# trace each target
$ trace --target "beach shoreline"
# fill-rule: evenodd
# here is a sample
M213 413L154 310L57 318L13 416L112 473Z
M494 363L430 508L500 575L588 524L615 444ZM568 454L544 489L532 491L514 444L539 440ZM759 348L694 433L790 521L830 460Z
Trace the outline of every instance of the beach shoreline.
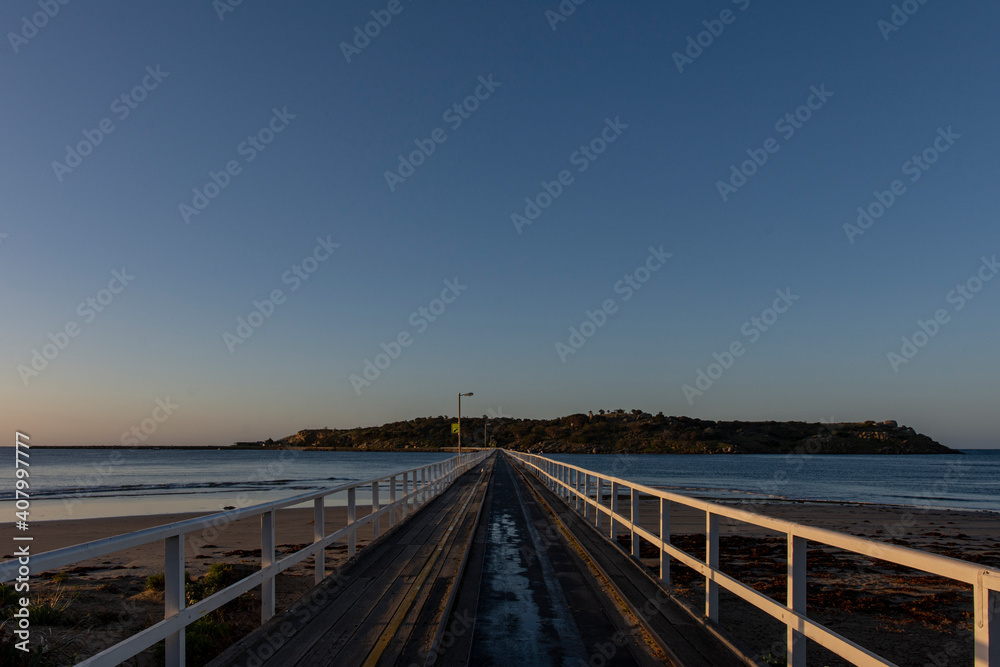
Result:
M913 548L922 548L935 541L923 538L957 538L961 535L976 539L995 539L1000 546L1000 512L976 509L950 509L922 506L890 505L844 501L826 501L771 499L756 501L717 499L713 503L805 525L832 530L877 540L889 538L912 542ZM198 517L218 516L222 522L225 512L176 512L77 519L60 519L32 522L31 527L36 554ZM259 543L259 518L252 517L239 520L220 528L188 534L187 540L196 544L205 540L232 542L233 549L255 540ZM278 509L278 543L308 543L312 541L313 510L309 508ZM685 508L675 503L672 521L672 532L684 534L703 531L703 512ZM326 506L325 524L328 532L347 523L345 505ZM723 533L753 533L765 530L742 522L722 518ZM368 539L371 527L361 527L358 540ZM357 516L366 516L371 507L358 505ZM925 535L932 532L941 535Z

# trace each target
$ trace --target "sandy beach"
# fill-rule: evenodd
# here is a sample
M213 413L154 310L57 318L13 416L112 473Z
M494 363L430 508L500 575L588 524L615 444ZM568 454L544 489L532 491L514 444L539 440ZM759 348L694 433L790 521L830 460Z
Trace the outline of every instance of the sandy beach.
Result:
M902 665L964 665L972 663L973 642L972 633L973 597L972 587L904 567L809 542L807 595L809 616L856 643ZM1000 514L866 504L772 501L753 505L733 503L734 507L778 518L1000 568ZM786 537L724 518L720 520L720 565L723 571L781 603L786 603ZM720 624L743 644L749 653L765 664L784 665L785 627L727 591L721 591ZM705 553L704 514L675 506L672 512L672 541L680 548L702 559ZM704 579L692 570L674 563L671 574L676 593L699 613L704 609ZM836 667L850 664L810 641L808 663ZM647 544L643 550L644 562L658 574L657 551ZM630 547L626 536L622 546Z
M971 589L933 577L810 544L810 612L846 636L905 664L924 664L939 652L957 666L971 653ZM163 544L157 542L77 564L60 572L33 572L32 596L55 609L50 626L35 625L35 630L47 639L54 660L77 661L163 618L163 591L147 588L147 578L163 572ZM784 519L917 548L1000 568L1000 514L837 503L770 502L743 508ZM775 599L784 600L784 539L728 521L722 521L722 568ZM260 520L252 518L185 535L188 574L193 581L203 580L212 563L227 563L243 576L260 565ZM34 551L39 553L197 516L178 514L33 523ZM766 656L783 635L783 627L744 606L729 605L720 622L760 656ZM313 541L312 509L280 510L277 525L278 558ZM677 545L702 558L704 515L675 506L671 532ZM283 609L313 585L311 558L279 576L278 607ZM259 592L233 602L227 618L229 632L221 642L253 628L259 617ZM702 582L691 570L675 565L672 574L678 593L698 608L702 603ZM346 508L332 507L325 510L327 532L346 524ZM327 550L328 569L346 561L346 545L336 545ZM155 648L135 661L137 665L156 664ZM359 548L370 542L370 528L359 533ZM845 664L830 658L821 664Z
M73 664L163 619L163 591L149 586L149 578L164 573L164 542L159 541L75 564L62 570L32 573L31 597L41 611L34 610L33 636L45 642L45 656L40 664ZM227 577L240 578L260 567L260 518L249 518L185 534L186 570L188 578L196 583L207 581L206 575L214 564L228 564ZM38 522L31 524L35 554L205 515L197 514L164 514L158 515ZM194 642L198 655L209 657L259 625L260 595L256 588L188 630L188 647ZM278 510L276 541L278 559L313 542L313 511L309 509ZM277 609L284 609L314 586L312 557L282 573L276 578ZM345 507L327 507L324 521L328 533L347 523ZM336 544L326 550L327 572L346 561L347 545ZM131 664L143 666L162 664L162 653L155 647L138 656ZM361 551L371 540L371 527L365 526L358 530L357 546ZM20 664L8 660L22 657L8 652L6 642L0 645L0 664ZM358 507L358 518L367 514L371 508ZM383 533L387 526L387 518L382 520ZM187 664L204 664L201 659ZM3 561L13 554L4 553Z

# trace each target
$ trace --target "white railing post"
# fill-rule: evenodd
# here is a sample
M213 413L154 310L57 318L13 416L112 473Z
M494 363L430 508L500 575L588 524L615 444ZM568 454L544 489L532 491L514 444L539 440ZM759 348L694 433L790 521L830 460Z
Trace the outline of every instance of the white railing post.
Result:
M663 544L670 544L670 502L665 498L660 498L660 539ZM670 564L671 558L665 548L661 545L660 554L660 579L664 585L670 585Z
M802 615L806 614L807 595L807 539L790 534L787 537L788 552L787 561L787 606L794 611ZM800 622L792 617L787 624L787 667L806 667L806 638L800 631Z
M397 509L395 505L396 499L396 476L391 476L389 483L389 502L391 507L391 511L389 515L389 524L391 528L396 525L396 513Z
M404 472L402 476L402 495L404 499L402 506L402 518L405 519L409 513L411 499L409 497L409 472Z
M569 479L572 489L577 493L572 493L571 507L574 509L579 509L579 497L577 494L579 491L579 472L570 468L569 473Z
M719 569L719 516L709 511L706 515L706 564L715 571ZM714 573L710 572L706 577L705 588L706 599L705 604L705 614L711 621L718 622L718 611L719 589L718 583L714 579Z
M165 539L165 602L164 617L168 618L180 612L185 606L185 568L184 535L180 534ZM185 629L182 629L166 638L165 643L165 666L170 667L182 667L185 663Z
M273 509L261 514L261 563L262 569L271 565L275 562L275 512ZM275 615L275 577L271 576L261 584L262 602L261 615L262 623L266 622Z
M603 487L604 485L603 480L600 476L596 476L595 483L595 498L596 504L595 511L594 524L599 531L602 527L602 503Z
M630 520L633 526L631 534L631 554L636 559L640 559L640 546L641 540L639 534L635 531L639 524L639 515L640 495L638 489L631 488L631 497Z
M629 482L613 483L610 479L612 498L607 507L603 505L604 481L598 473L584 469L569 470L563 463L549 463L550 479L584 505L582 511L589 523L591 510L598 522L605 511L614 520L616 535L627 520L632 529L633 555L643 539L660 547L660 581L670 585L671 505L676 504L706 513L705 581L706 587L705 616L718 623L721 587L728 589L786 625L787 663L793 667L803 664L810 641L817 642L853 664L878 665L891 663L807 618L807 545L811 541L960 582L974 589L973 638L975 667L1000 667L1000 570L837 532L779 520ZM465 466L449 461L378 479L347 484L210 517L200 517L33 556L32 563L41 573L135 546L164 542L164 620L93 656L94 664L120 664L163 641L166 667L185 665L185 626L243 593L261 587L263 621L274 615L276 576L266 570L280 562L283 569L313 557L317 578L325 573L325 544L346 539L350 558L357 558L357 488L373 483L374 512L379 512L378 488L383 480L390 484L390 497L399 475L403 475L404 496L408 496L412 471L413 495L429 493L449 476L445 473L464 470L483 457L476 453ZM216 519L234 520L258 516L261 522L261 571L227 588L214 602L205 600L187 610L185 599L185 535L214 523ZM786 604L774 601L741 582L725 579L720 572L721 516L787 535ZM314 543L276 561L276 525L278 508L309 503L314 502ZM347 490L347 525L327 535L324 518L326 496ZM659 500L659 535L640 526L641 495ZM544 457L514 453L519 469L542 476ZM17 560L0 561L0 582L9 582L17 576ZM621 486L630 490L631 522L619 512ZM699 558L677 551L679 561L700 569ZM596 481L596 501L591 494L591 478ZM362 523L375 523L375 516L368 516ZM424 483L417 487L418 469Z
M427 495L427 487L428 467L426 466L420 469L421 482L420 486L421 490L421 505L426 504L428 496Z
M379 481L372 482L372 514L378 511L380 503L379 498ZM372 522L373 540L380 536L380 517L376 516Z
M322 540L325 536L325 496L320 496L314 500L314 543ZM315 583L318 584L325 578L325 549L322 549L316 553L314 559Z
M352 486L348 490L347 525L350 526L356 521L356 487ZM357 529L355 526L348 534L348 558L354 557L356 553Z
M613 543L617 545L617 541L619 522L616 518L620 508L619 499L619 492L620 490L618 482L613 481L611 484L611 509L612 513L610 518L611 522L610 529L610 538Z
M974 638L975 644L974 663L975 667L1000 667L1000 591L992 590L985 585L991 578L995 583L997 578L984 571L980 573L978 580L974 588Z

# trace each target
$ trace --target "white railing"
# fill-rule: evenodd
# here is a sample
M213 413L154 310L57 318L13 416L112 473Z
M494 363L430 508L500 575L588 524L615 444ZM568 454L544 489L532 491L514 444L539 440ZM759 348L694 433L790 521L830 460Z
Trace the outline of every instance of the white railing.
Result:
M165 619L77 664L98 667L117 665L161 641L166 639L166 665L172 667L185 665L185 627L259 585L262 593L262 624L275 614L275 576L311 556L315 556L315 582L320 583L326 576L324 549L346 538L349 558L356 554L357 529L371 523L373 539L381 536L381 519L387 515L390 528L395 525L399 512L403 518L445 490L460 475L476 465L492 453L488 450L458 457L360 482L346 484L270 502L159 526L31 556L30 571L34 573L57 569L126 549L162 540L165 548ZM185 534L200 530L215 530L238 519L261 516L261 569L189 607L185 607ZM313 501L314 543L276 561L275 546L276 511ZM325 532L325 498L338 493L347 493L347 524L331 533ZM370 487L372 496L371 513L357 519L356 489ZM0 583L12 581L22 573L17 559L0 562ZM380 490L387 486L389 504L380 504Z
M969 562L761 515L664 491L540 456L504 450L537 476L572 508L601 528L603 515L610 520L610 541L616 545L619 531L630 531L632 557L639 558L640 537L659 548L660 578L664 585L670 585L670 562L673 557L705 577L705 616L713 622L718 622L720 586L786 624L787 629L787 667L805 667L807 638L859 666L895 666L891 662L847 639L809 618L806 610L807 542L812 541L968 584L974 588L974 667L1000 667L1000 571ZM719 570L719 517L725 517L787 535L787 604L781 604ZM670 508L672 502L706 512L706 559L702 561L670 544ZM640 497L659 498L658 535L638 525ZM628 499L630 510L627 517L618 511L622 493ZM610 493L610 507L603 505L606 491Z

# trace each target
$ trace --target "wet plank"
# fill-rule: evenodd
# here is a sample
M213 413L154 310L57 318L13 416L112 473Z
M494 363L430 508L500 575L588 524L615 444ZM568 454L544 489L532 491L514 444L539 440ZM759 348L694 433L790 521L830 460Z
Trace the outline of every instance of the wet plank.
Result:
M636 610L668 656L671 663L688 667L744 667L749 664L723 644L664 591L646 570L623 550L612 544L589 522L567 505L532 475L524 474L520 477L530 486L536 496L569 530L575 540L617 593Z

